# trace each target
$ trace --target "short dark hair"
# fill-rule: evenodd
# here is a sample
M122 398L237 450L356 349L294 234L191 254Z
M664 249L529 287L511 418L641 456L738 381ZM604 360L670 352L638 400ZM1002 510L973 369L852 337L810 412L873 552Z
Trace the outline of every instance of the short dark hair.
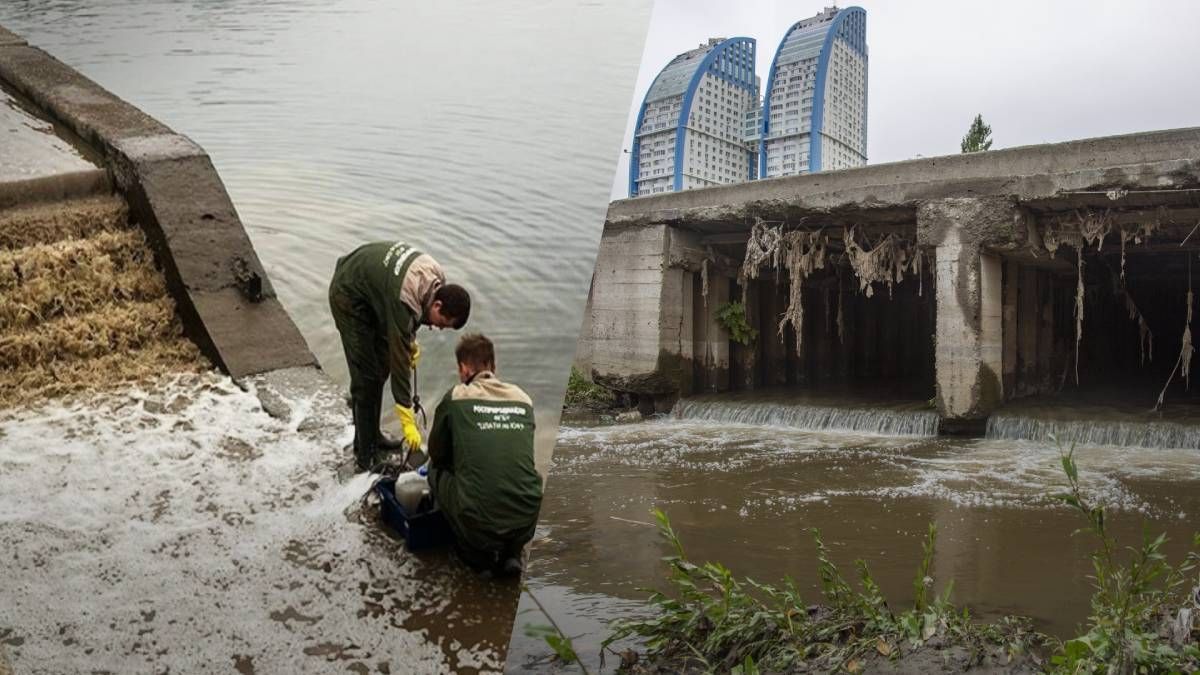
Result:
M446 284L439 287L435 294L434 301L441 301L441 314L454 320L453 329L460 329L465 325L470 315L471 301L469 293L461 286L456 284Z
M477 333L469 333L459 339L455 352L457 363L468 365L478 369L495 369L495 356L493 342L484 335Z

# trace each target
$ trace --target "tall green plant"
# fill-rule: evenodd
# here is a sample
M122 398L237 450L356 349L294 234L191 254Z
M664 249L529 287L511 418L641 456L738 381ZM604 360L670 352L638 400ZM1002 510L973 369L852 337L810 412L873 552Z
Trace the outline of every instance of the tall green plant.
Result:
M716 309L716 316L719 324L728 331L733 340L744 346L752 346L757 339L759 332L750 326L747 319L745 308L741 302L735 301L722 304Z
M669 669L752 673L757 671L776 672L802 667L829 670L859 671L868 658L897 658L904 643L915 649L938 634L948 643L966 646L973 654L988 648L1003 648L1016 655L1043 638L1029 630L1028 622L1008 617L992 627L972 625L967 612L957 612L949 601L949 590L930 601L927 594L935 549L936 529L931 527L925 541L924 556L914 585L921 588L921 600L905 613L893 613L864 561L856 561L860 589L855 589L832 560L818 530L811 530L817 550L818 577L824 604L814 608L804 602L794 582L787 578L782 586L772 586L747 578L739 580L720 563L694 564L687 559L682 545L664 512L654 510L660 533L673 553L666 557L671 593L653 590L648 601L653 611L650 617L614 621L612 634L603 642L605 651L614 641L639 638L650 656Z
M1190 574L1196 570L1198 557L1194 550L1180 566L1171 566L1163 552L1165 533L1154 537L1144 531L1140 547L1126 547L1130 558L1124 563L1118 558L1119 546L1109 529L1104 508L1089 501L1081 490L1074 446L1061 455L1061 465L1068 482L1068 491L1053 496L1082 514L1087 523L1087 529L1097 540L1097 548L1091 555L1094 590L1088 629L1085 634L1065 642L1051 662L1060 673L1126 673L1193 672L1200 668L1200 647L1195 643L1179 645L1162 636L1160 629L1171 608L1181 603L1180 590L1190 587ZM1200 534L1193 541L1193 548L1200 549ZM1200 590L1200 579L1196 579L1196 587Z

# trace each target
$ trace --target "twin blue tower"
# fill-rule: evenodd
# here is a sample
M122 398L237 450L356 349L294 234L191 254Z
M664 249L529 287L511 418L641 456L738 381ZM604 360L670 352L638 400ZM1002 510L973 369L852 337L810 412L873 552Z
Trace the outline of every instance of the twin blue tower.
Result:
M867 73L866 14L861 7L831 8L791 26L780 42L773 59L764 96L759 100L759 79L755 72L756 42L752 37L716 38L674 58L652 82L639 111L633 140L628 193L633 197L774 177L861 166L866 163Z

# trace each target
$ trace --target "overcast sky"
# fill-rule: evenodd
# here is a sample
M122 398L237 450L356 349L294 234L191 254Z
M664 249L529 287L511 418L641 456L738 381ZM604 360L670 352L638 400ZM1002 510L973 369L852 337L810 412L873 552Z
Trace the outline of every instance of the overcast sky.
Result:
M1112 1L1108 0L1019 0L1000 3L977 0L862 0L854 4L866 8L869 57L868 160L871 164L954 153L976 112L993 128L993 149L1150 130L1200 126L1200 2L1193 0ZM712 37L748 36L757 39L757 73L765 87L771 60L782 36L795 21L818 13L826 3L773 0L656 0L628 121L624 148L629 149L638 107L652 80L671 58ZM623 152L613 190L613 198L627 197L629 155Z

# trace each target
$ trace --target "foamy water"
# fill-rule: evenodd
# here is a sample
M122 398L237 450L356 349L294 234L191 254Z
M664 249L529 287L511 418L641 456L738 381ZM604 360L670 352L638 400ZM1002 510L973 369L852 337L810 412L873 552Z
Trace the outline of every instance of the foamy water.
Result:
M339 484L334 472L352 432L347 418L329 428L300 428L309 408L328 401L290 400L291 418L278 420L264 412L257 397L222 376L206 375L166 379L154 387L125 390L98 400L48 406L0 416L0 550L5 551L5 581L0 586L0 628L17 672L148 671L336 672L390 664L392 672L435 671L455 666L499 669L503 645L454 642L405 624L415 617L444 612L465 571L443 559L429 566L408 554L357 509L371 478L363 473ZM470 623L471 610L458 607L449 625Z
M749 490L738 506L745 511L793 507L802 503L851 496L880 499L933 498L963 506L1056 507L1051 495L1065 488L1060 449L1056 445L1033 441L921 438L712 421L700 419L660 419L640 424L561 429L553 474L584 473L614 465L648 470L723 475L781 472L797 476L794 491L764 494ZM1130 480L1200 481L1200 451L1181 449L1139 449L1078 445L1075 451L1086 493L1099 503L1115 508L1145 512L1173 508L1169 503L1155 507L1126 486ZM1175 517L1186 518L1186 513L1170 511ZM804 478L820 474L820 481Z

